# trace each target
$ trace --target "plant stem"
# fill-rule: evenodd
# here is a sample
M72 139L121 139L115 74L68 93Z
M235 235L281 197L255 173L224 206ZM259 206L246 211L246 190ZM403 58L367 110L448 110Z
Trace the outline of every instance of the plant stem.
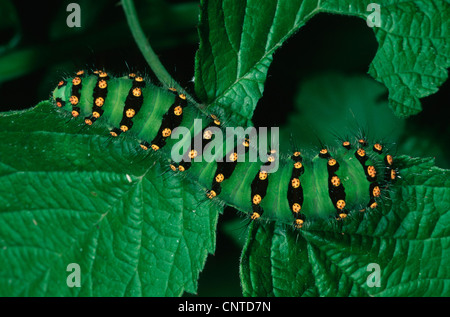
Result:
M169 87L175 87L176 89L185 93L185 92L181 87L171 76L160 61L158 57L152 48L143 31L140 25L134 5L133 0L122 0L122 4L127 21L131 32L137 44L145 59L156 76L161 83Z

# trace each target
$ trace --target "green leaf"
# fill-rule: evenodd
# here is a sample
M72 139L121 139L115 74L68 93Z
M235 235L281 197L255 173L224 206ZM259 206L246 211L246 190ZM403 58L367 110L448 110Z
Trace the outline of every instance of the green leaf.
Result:
M390 188L389 197L381 209L364 214L355 215L353 220L347 221L340 231L327 226L317 227L311 230L304 230L298 235L276 224L253 226L249 233L249 238L243 252L241 264L241 278L244 294L248 296L450 296L450 229L448 225L450 218L450 171L436 168L432 159L419 159L403 156L396 159L401 168L401 178L398 183ZM380 266L380 287L371 287L367 280L374 270L369 267L372 262Z
M214 107L222 106L236 124L249 124L257 103L263 93L267 72L275 52L289 37L300 29L313 16L322 12L356 16L366 20L372 12L367 10L367 5L373 1L338 0L332 1L263 1L203 0L202 6L199 31L200 39L200 48L196 56L195 87L197 95L205 103ZM447 79L447 68L450 64L449 24L450 18L450 8L445 0L417 0L405 1L386 0L376 2L381 5L381 28L373 27L379 45L377 53L369 68L369 74L388 87L390 106L397 115L406 116L418 113L421 109L419 99L437 91L439 86Z
M159 163L136 154L134 142L126 140L111 142L103 128L84 129L73 124L66 124L68 118L56 112L50 103L44 101L30 111L3 113L0 117L0 221L0 296L180 296L184 291L196 293L198 274L202 269L208 253L214 252L216 226L219 209L212 205L198 203L204 197L194 182L165 175ZM81 287L69 288L66 282L69 274L66 267L71 263L79 263L81 271Z

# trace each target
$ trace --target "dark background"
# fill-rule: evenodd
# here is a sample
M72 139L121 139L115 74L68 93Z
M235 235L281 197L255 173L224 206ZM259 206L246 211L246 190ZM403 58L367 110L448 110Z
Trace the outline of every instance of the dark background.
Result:
M133 70L140 70L153 77L130 33L122 10L117 1L102 0L90 1L76 1L82 8L82 27L70 29L66 25L66 5L72 1L7 1L0 6L0 110L4 111L31 108L40 101L47 99L61 76L83 68L104 68L113 73L121 74ZM312 19L277 52L270 68L263 97L258 104L254 118L255 126L284 126L295 107L295 97L299 84L316 74L326 71L333 71L345 74L366 74L370 63L376 52L378 45L373 32L362 19L324 14L320 14ZM143 29L161 60L173 77L193 95L194 58L198 45L197 23L198 2L150 0L135 2ZM200 274L198 296L238 296L242 295L239 283L239 262L241 249L246 237L245 223L228 207L219 220L216 254L208 257L204 271ZM422 99L423 112L406 120L404 132L398 143L413 144L402 151L410 151L412 156L434 156L439 167L450 168L449 138L450 130L444 108L449 106L449 85L448 80L436 94ZM273 105L284 104L283 112Z

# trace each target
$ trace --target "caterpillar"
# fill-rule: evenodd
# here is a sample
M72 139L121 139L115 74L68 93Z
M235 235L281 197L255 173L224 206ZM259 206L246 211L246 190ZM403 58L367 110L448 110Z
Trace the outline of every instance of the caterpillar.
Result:
M297 147L288 155L281 155L275 147L264 149L266 156L262 155L256 160L249 159L256 149L262 150L262 138L246 132L224 137L222 133L227 128L219 115L201 110L182 93L171 87L165 88L153 85L136 72L122 77L113 77L101 69L89 73L80 69L73 77L60 80L52 94L52 100L57 108L69 113L76 120L82 119L85 125L97 124L109 129L110 138L117 138L124 135L136 139L136 149L145 153L158 153L173 173L187 173L203 186L206 200L219 199L245 213L254 221L262 219L279 221L300 229L316 219L333 219L344 222L350 212L357 210L361 212L377 208L386 190L400 176L393 157L382 142L370 142L362 135L340 140L340 144L333 147L322 146L312 158L306 158ZM207 153L211 154L209 160L203 159Z

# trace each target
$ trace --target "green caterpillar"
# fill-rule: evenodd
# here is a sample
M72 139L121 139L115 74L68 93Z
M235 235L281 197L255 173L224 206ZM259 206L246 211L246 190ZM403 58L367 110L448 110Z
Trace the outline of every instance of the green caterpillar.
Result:
M109 128L110 135L115 138L122 134L136 138L139 142L141 151L160 152L174 173L187 173L204 187L207 199L219 199L249 215L252 220L265 219L291 224L296 228L302 228L315 219L332 217L342 222L352 210L363 211L377 207L389 185L398 178L398 169L395 165L393 156L388 154L382 142L369 143L364 137L357 137L353 140L344 140L335 148L322 147L312 159L305 159L297 148L288 156L281 156L276 149L267 150L267 154L256 161L249 159L253 149L260 147L261 135L258 139L241 134L232 149L222 145L235 140L235 135L224 137L218 133L226 127L216 114L206 114L187 100L186 95L179 93L173 88L166 89L149 84L143 77L133 73L119 78L113 78L103 71L94 71L91 75L79 70L74 77L60 81L53 93L53 100L58 108L70 112L73 117L83 117L86 125L99 124ZM203 152L212 149L211 160L201 160ZM176 133L180 129L193 133L194 137L186 137L186 133L182 134ZM173 138L174 134L184 137L180 140ZM197 119L201 119L200 128L196 127ZM179 154L177 160L173 160L174 154ZM221 145L213 147L219 140Z

